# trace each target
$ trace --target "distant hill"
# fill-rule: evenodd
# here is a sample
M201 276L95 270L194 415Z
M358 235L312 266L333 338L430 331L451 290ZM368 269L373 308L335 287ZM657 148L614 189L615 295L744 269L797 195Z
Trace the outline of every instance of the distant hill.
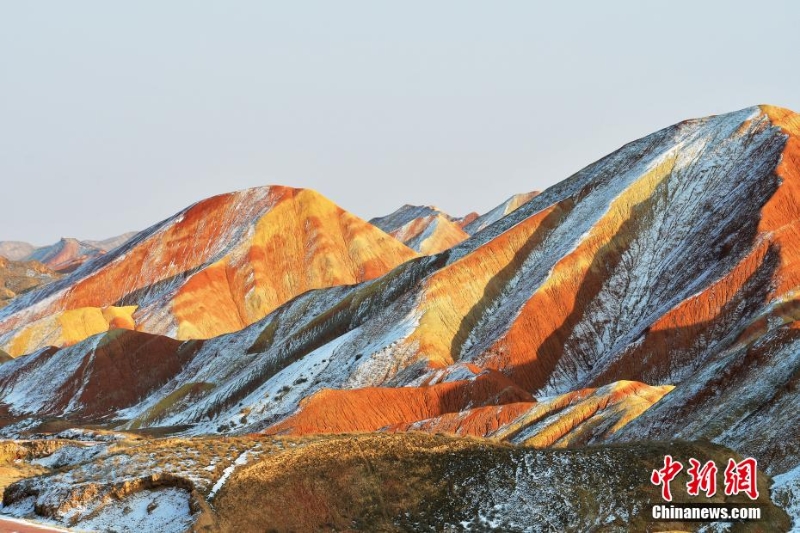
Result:
M82 241L72 238L63 238L59 241L51 245L36 247L28 243L15 241L0 241L0 256L15 261L34 260L42 263L54 270L63 273L71 272L90 259L104 254L122 245L135 235L134 231L119 236L100 241Z
M17 296L58 279L60 275L44 265L35 261L12 261L0 256L0 307L4 307L11 300Z
M430 255L444 251L470 237L453 218L434 207L404 205L396 211L387 216L375 218L369 222L393 236L413 249L425 255Z

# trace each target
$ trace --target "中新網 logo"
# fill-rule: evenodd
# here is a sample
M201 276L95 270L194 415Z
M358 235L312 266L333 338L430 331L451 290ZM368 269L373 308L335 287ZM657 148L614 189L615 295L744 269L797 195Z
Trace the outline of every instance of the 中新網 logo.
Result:
M723 475L724 493L727 496L737 495L741 493L745 494L752 500L758 499L757 478L757 461L753 458L747 458L738 462L733 459L729 459ZM698 496L702 492L709 498L715 495L717 491L717 479L718 467L712 459L704 464L692 457L689 461L690 466L686 471L690 479L686 484L687 493L691 496ZM662 497L665 501L672 502L672 494L670 484L685 467L680 461L675 461L671 455L665 455L663 468L652 470L651 481L655 486L661 486Z

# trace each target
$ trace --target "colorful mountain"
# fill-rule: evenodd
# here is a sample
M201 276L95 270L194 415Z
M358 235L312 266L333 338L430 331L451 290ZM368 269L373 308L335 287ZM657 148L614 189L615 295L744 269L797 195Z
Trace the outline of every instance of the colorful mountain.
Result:
M798 292L800 285L800 115L779 108L763 106L676 124L626 145L480 229L477 218L464 229L473 236L436 254L420 256L373 225L349 215L312 191L270 187L209 199L144 232L122 248L86 264L70 276L16 299L0 315L0 348L14 356L34 352L0 365L0 418L6 435L22 435L54 420L67 425L100 424L110 428L191 435L263 433L272 436L359 432L442 432L490 439L491 446L570 447L615 442L634 449L644 441L706 440L756 458L765 472L780 481L785 501L796 501L800 485L793 481L800 466ZM31 326L50 320L86 324L85 318L61 319L65 312L94 314L101 334L90 337L30 333ZM385 227L427 216L408 208ZM140 330L110 329L112 322Z
M406 204L389 215L369 220L372 224L399 240L411 248L424 255L430 255L442 252L470 237L453 218L432 206L414 206Z
M443 252L467 239L474 234L514 211L539 193L535 191L515 195L483 215L473 212L461 217L453 217L433 206L418 206L406 204L387 216L370 219L371 223L425 256Z
M129 314L128 325L142 331L167 335L179 339L207 338L240 329L266 316L280 305L310 289L358 283L381 276L399 264L417 256L415 252L373 226L343 210L314 191L281 187L263 187L215 197L198 203L143 232L118 249L84 265L67 278L25 298L17 299L0 313L0 345L15 357L49 345L64 346L113 326L96 320L87 330L83 312Z

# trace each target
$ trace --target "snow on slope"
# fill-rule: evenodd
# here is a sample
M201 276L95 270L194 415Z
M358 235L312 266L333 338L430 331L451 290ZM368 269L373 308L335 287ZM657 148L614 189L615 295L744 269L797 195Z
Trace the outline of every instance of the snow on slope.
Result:
M396 210L388 215L373 218L369 222L387 233L391 233L397 231L401 228L405 227L419 219L432 216L443 215L448 218L450 217L434 206L418 206L406 204Z
M241 466L243 457L256 458L265 450L260 441L229 439L183 441L175 439L148 441L138 439L120 441L108 446L103 454L87 457L78 449L65 465L47 474L21 480L7 488L0 512L7 515L32 518L54 525L67 526L76 531L150 531L163 533L185 531L194 523L210 490L231 466ZM281 443L269 447L269 451L282 448ZM61 458L70 457L66 450Z
M792 517L792 528L790 533L796 533L800 532L800 465L787 472L773 478L774 483L771 489L772 500L787 512Z
M86 531L182 531L188 528L225 532L261 530L265 525L283 531L345 530L349 529L437 531L443 528L464 531L641 531L650 526L649 505L660 498L659 488L651 484L647 474L661 463L666 452L685 462L689 456L721 462L733 452L707 443L672 442L590 447L568 450L545 450L504 445L487 440L407 433L273 438L261 436L201 439L157 439L151 442L121 441L107 455L12 484L6 492L2 512ZM760 475L759 488L764 531L784 531L790 522L769 500L768 477ZM685 483L672 483L676 502L698 501L685 494ZM719 503L747 501L745 496L729 497L719 494L712 500ZM664 530L676 530L680 524L663 523ZM303 512L297 512L298 493L302 495ZM697 526L685 523L680 529L695 531ZM777 477L776 487L785 484Z
M471 235L476 233L491 225L520 207L540 193L537 190L532 192L517 194L509 198L505 201L485 214L476 217L463 226L464 231Z
M97 514L86 520L80 521L79 530L88 531L115 531L121 533L139 533L144 531L155 533L184 533L194 521L190 507L190 496L185 490L166 488L140 492L127 497L116 504L107 506L100 510Z

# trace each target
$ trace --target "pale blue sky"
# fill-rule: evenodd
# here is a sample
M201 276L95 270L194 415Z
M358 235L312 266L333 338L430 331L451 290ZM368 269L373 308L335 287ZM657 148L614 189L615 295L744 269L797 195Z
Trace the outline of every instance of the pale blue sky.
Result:
M26 240L41 245L65 236L96 239L147 226L204 197L231 190L272 183L314 188L363 218L386 214L404 203L435 204L453 214L487 210L515 192L545 188L627 142L682 119L729 111L764 102L800 110L800 9L797 2L690 2L374 1L267 2L245 1L0 1L0 240Z

